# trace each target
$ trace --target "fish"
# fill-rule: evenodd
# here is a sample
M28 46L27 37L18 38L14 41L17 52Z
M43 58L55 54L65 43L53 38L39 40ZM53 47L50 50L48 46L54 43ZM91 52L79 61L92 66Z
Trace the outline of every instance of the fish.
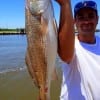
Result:
M28 71L33 80L35 85L39 90L39 100L50 100L50 89L52 77L52 74L55 69L56 58L57 54L57 46L58 48L57 41L57 26L56 21L54 16L54 12L53 5L51 0L26 0L25 13L25 28L27 40L27 47L25 60Z

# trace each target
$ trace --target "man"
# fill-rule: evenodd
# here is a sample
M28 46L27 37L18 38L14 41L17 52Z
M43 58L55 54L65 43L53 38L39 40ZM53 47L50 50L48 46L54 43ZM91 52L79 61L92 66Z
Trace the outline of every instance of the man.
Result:
M98 19L97 4L93 1L84 1L77 3L74 9L74 13L75 23L73 20L70 0L57 0L61 7L60 21L59 30L59 36L58 40L59 44L58 51L59 55L63 62L62 64L63 78L61 92L60 100L100 100L100 38L96 36L95 37L95 33L96 27L98 23ZM74 30L74 22L78 31L78 35L76 36L75 37Z

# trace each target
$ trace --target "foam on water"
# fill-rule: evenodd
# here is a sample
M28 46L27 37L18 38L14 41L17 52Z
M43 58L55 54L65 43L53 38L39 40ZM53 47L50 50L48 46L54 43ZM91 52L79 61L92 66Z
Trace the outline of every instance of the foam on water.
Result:
M26 66L25 66L23 67L22 67L14 69L10 68L12 69L8 69L0 71L0 74L8 73L9 72L13 72L26 70Z

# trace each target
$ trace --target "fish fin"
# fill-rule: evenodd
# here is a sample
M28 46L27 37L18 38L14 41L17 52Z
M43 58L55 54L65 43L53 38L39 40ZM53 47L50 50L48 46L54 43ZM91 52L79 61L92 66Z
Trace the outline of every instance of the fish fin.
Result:
M42 15L41 18L41 26L42 34L46 35L48 31L48 22Z
M57 32L58 34L57 24L55 19L53 19L53 24L55 32L56 37L58 35Z
M24 4L26 4L25 7L27 10L28 8L28 0L25 0L26 3Z
M57 72L55 67L52 74L52 80L58 80L58 77Z

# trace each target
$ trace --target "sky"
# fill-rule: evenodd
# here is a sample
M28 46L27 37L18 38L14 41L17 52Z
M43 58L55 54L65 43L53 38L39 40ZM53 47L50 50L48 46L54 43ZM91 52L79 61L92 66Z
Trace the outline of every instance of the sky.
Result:
M25 0L0 0L0 28L25 28ZM59 24L59 20L60 8L58 4L53 0L51 1L53 1L53 5L55 14L55 17L57 21L57 24ZM71 0L72 10L72 12L75 5L78 1L85 1L83 0ZM94 0L98 5L97 4L98 9L98 13L100 17L100 7L99 3L100 5L100 0ZM99 28L100 30L100 20L99 20L97 28Z
M25 8L24 10L25 1L23 0L0 0L0 28L24 28L25 26Z

